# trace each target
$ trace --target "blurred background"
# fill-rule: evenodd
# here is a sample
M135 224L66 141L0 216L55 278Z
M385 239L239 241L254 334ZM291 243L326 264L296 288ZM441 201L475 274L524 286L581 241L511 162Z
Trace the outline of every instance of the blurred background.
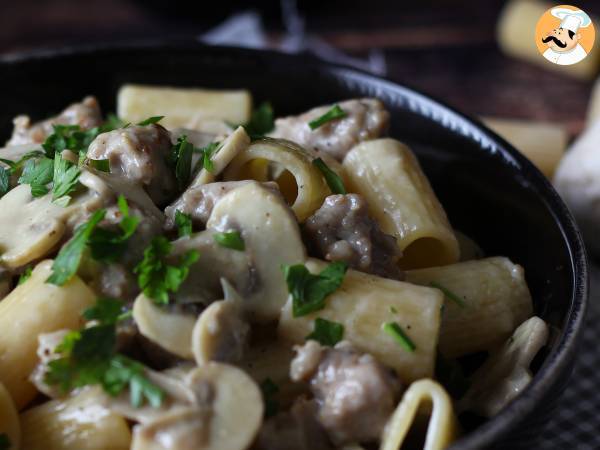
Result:
M414 2L378 0L363 1L269 0L250 2L239 0L196 1L166 0L22 0L9 3L4 0L0 20L0 53L18 52L43 47L176 37L203 38L218 42L282 48L292 51L311 51L325 58L352 64L420 89L472 115L496 116L559 122L572 136L582 130L593 80L559 73L548 68L549 63L537 64L507 56L500 49L497 38L497 25L505 2L501 0L419 0ZM600 17L600 0L578 0L576 6Z

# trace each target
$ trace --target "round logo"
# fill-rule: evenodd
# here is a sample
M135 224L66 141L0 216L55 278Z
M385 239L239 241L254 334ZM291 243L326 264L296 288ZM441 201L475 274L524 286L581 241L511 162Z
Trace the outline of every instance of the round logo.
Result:
M549 9L541 16L536 26L535 41L540 54L551 63L561 65L570 65L578 63L585 58L592 49L595 38L595 31L594 26L589 15L577 7L569 5L560 5Z

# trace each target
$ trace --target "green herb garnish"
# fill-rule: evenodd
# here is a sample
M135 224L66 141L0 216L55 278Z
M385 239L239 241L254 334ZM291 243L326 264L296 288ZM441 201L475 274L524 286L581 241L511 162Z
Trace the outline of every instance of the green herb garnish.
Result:
M279 387L270 378L266 378L260 385L260 387L263 397L265 405L265 417L270 417L274 415L278 412L279 408L279 403L275 397L279 391Z
M24 283L31 277L32 273L32 268L31 266L27 266L24 271L20 274L17 284L18 285L20 285Z
M99 171L107 173L110 173L110 162L108 159L96 160L89 159L88 162L89 166Z
M176 209L175 216L175 223L178 229L178 237L191 236L193 228L192 227L192 220L191 216L180 211Z
M214 164L212 160L212 156L219 150L221 146L221 142L213 142L202 148L197 148L193 151L203 154L202 155L195 168L195 171L200 170L203 166L207 171L212 173L214 170Z
M121 220L119 224L120 232L97 227L93 231L88 242L91 250L91 254L94 259L107 262L114 262L120 259L127 249L127 242L135 232L140 221L138 217L130 215L127 201L123 195L119 195L117 203L121 216Z
M194 151L194 147L191 143L187 141L187 136L183 135L177 139L177 143L172 148L169 160L170 165L174 170L179 189L183 191L189 182L191 175L191 169L192 155Z
M165 117L166 116L152 116L136 124L139 126L146 126L157 123Z
M31 193L33 197L40 197L46 195L49 191L47 185L53 180L54 160L43 157L38 159L30 159L25 162L23 172L18 181L21 184L29 184L31 188Z
M336 104L328 111L324 114L318 118L309 122L309 126L311 130L314 130L329 122L337 119L346 117L347 113L338 105Z
M347 192L340 176L335 172L329 168L326 164L321 158L317 158L312 161L312 164L320 170L324 177L332 193L337 194L346 194Z
M445 297L454 302L459 306L461 307L465 307L466 305L465 300L460 297L456 294L447 288L436 282L432 282L431 281L430 286L439 289L443 293Z
M396 322L389 322L384 324L383 324L382 328L384 332L391 336L397 343L407 351L412 353L416 350L416 346L413 342L408 336L402 329L400 325Z
M62 206L66 206L70 199L69 194L76 189L81 172L76 165L57 154L54 159L53 194L53 200L56 204L60 198L66 198L66 201L62 201Z
M52 265L52 273L46 282L60 286L64 285L68 281L70 280L77 271L81 261L83 253L90 237L99 222L103 220L107 210L102 209L94 212L88 221L80 226L76 229L72 238L62 247Z
M274 114L272 106L269 102L262 102L252 113L249 122L242 126L253 141L262 137L274 129Z
M221 246L235 250L241 251L245 251L245 244L241 235L239 231L231 231L229 232L218 232L213 235L214 241Z
M390 308L389 308L391 313L393 314L397 314L398 312L398 311L394 306L390 306Z
M70 331L54 351L62 356L49 362L45 380L49 384L58 386L66 393L74 388L90 385L100 385L110 396L115 396L121 393L125 388L129 387L131 404L135 407L141 406L145 398L154 407L159 407L165 394L162 390L147 379L144 373L144 366L137 362L116 352L116 323L119 319L123 303L113 299L100 299L95 306L86 310L83 315L89 319L95 320L99 323L77 331Z
M312 332L305 338L308 340L314 340L325 346L333 346L343 339L344 331L344 326L340 323L321 318L316 318L313 332Z
M143 260L135 267L134 271L138 276L138 285L145 295L156 303L165 305L169 303L169 292L176 293L189 274L189 267L198 260L199 254L197 250L190 250L184 254L180 260L178 265L169 265L164 260L170 253L172 245L165 237L160 236L153 239L150 244L145 250Z
M10 168L0 167L0 198L4 196L10 189L10 175L11 173Z
M324 308L326 297L338 289L341 285L348 267L347 263L341 262L333 262L318 275L313 274L302 264L284 266L282 267L289 292L292 296L293 304L293 316L298 317L306 315Z

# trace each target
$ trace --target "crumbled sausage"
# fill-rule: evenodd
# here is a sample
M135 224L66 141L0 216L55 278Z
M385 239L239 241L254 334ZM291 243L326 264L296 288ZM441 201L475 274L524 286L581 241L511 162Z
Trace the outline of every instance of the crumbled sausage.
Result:
M6 146L11 146L27 144L36 144L44 142L47 137L53 132L52 125L77 125L84 129L88 129L102 125L102 118L100 109L97 100L93 97L86 97L82 102L71 104L57 116L31 125L30 117L24 115L18 116L13 120L14 127L11 139L7 142Z
M174 174L167 166L166 160L172 148L170 133L160 125L153 124L148 126L132 126L100 134L90 145L87 155L90 159L99 160L108 159L110 163L111 174L119 174L131 181L144 186L149 195L157 205L163 205L171 199L176 189Z
M345 261L354 269L388 278L401 280L405 277L396 263L402 254L394 237L383 233L375 220L369 217L366 202L363 197L357 194L333 195L326 198L322 206L305 223L303 231L305 237L319 256L331 261Z
M371 355L360 353L346 341L339 342L334 348L323 348L317 342L310 340L300 347L296 347L297 356L292 363L290 375L293 381L308 381L319 407L317 419L327 432L330 439L336 445L359 442L371 442L379 439L384 427L394 410L400 389L400 384L397 378Z
M331 109L331 105L314 108L298 116L293 116L276 119L275 128L271 136L291 140L307 148L326 153L340 161L342 161L351 148L360 142L377 138L386 133L389 123L389 113L378 99L365 98L345 101L338 104L347 116L326 123L314 130L309 127L308 123L323 115Z

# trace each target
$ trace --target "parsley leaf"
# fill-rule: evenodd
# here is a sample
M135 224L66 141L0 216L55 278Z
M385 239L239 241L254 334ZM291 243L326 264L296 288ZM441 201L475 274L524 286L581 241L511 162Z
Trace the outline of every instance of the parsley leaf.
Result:
M23 172L18 181L21 184L29 184L31 187L31 193L33 197L41 197L48 193L49 190L46 185L52 181L53 177L54 160L44 157L39 159L30 159L25 162Z
M110 160L108 159L96 160L89 159L88 162L89 166L99 171L107 173L110 173Z
M221 143L219 142L213 142L202 148L196 149L195 148L195 152L203 153L195 168L195 172L203 167L209 172L214 172L214 165L212 160L212 156L220 149Z
M117 312L121 310L122 302L112 299L102 299L95 306L85 311L85 315L101 322L97 325L68 333L60 344L56 347L55 352L60 353L61 357L49 362L45 379L47 383L59 386L65 392L77 387L98 384L110 395L115 396L129 386L131 402L134 407L140 407L145 397L152 406L157 407L162 403L164 392L157 386L147 379L144 373L144 366L116 352L116 330L115 323L119 318Z
M9 450L11 447L11 443L9 438L7 434L5 433L0 433L0 450Z
M176 209L175 216L175 223L178 229L178 237L189 236L192 234L192 221L191 216L180 211Z
M221 246L227 248L240 251L245 251L245 244L241 235L239 231L231 231L229 232L218 232L213 235L214 241Z
M265 417L270 417L274 415L278 412L279 408L279 403L275 397L279 391L279 387L274 383L272 379L267 378L260 384L260 388L263 396L265 407Z
M306 338L308 340L315 340L325 346L333 346L343 339L344 331L344 326L340 323L321 318L316 318L314 329Z
M336 119L343 118L347 116L347 114L340 106L336 104L328 111L320 117L309 122L309 126L312 131L331 121Z
M31 266L27 266L23 272L24 273L21 273L18 280L17 285L20 285L24 283L31 277L32 273L32 268Z
M412 340L408 336L397 322L388 322L382 325L383 331L389 335L402 347L407 351L412 353L416 350L416 346Z
M193 144L187 141L187 136L183 135L177 139L177 143L172 148L169 160L171 167L174 167L175 174L179 189L183 191L189 182L191 175L191 165L194 148Z
M252 113L249 122L244 125L243 126L246 132L252 140L254 140L262 137L274 129L274 114L272 106L269 102L262 102Z
M124 312L125 304L122 300L106 297L98 298L95 305L86 309L83 313L84 318L89 321L96 320L101 324L106 325L115 324L122 316Z
M438 283L434 281L430 283L430 286L439 289L443 293L445 297L454 302L459 306L462 308L466 307L466 304L463 298L462 298L447 288Z
M134 273L138 274L138 284L140 288L146 296L158 304L169 304L169 292L175 293L188 276L190 266L197 261L199 254L197 250L191 250L185 253L180 260L178 266L168 264L163 260L170 253L172 246L170 242L163 236L158 236L152 240L149 246L145 249L143 259L134 269Z
M145 126L158 123L161 120L166 116L152 116L136 124L139 126Z
M70 198L68 195L76 189L81 172L77 166L69 161L57 154L54 159L53 194L53 201L55 202L63 197L68 197L66 200L67 205Z
M99 261L112 262L119 260L127 249L127 241L135 232L140 221L138 217L129 215L129 209L127 201L123 195L118 196L118 205L122 218L119 224L120 233L115 231L99 227L95 228L89 239L89 244L93 258Z
M107 210L102 209L94 212L88 221L77 228L71 240L62 247L52 265L52 273L46 282L60 286L64 285L68 281L70 280L77 271L84 251L87 243L96 226L103 220Z
M1 167L0 168L0 198L4 196L10 189L10 175L11 171L9 168Z
M109 113L104 123L101 125L100 130L101 133L111 131L113 130L127 127L128 125L115 114L113 113Z
M343 281L348 265L343 262L333 262L318 275L310 273L306 267L302 264L283 266L284 277L287 283L289 293L292 295L293 305L293 317L299 317L323 309L325 304L325 298L339 288Z
M324 161L320 158L317 158L312 161L312 164L320 170L324 177L332 193L337 194L346 194L347 192L340 176L328 167Z
M78 150L78 148L71 148L76 140L72 138L72 134L77 131L81 131L79 125L53 125L53 133L48 136L42 145L46 155L48 158L53 159L56 153L61 154L65 149Z
M27 161L31 159L40 157L44 156L44 153L38 150L34 150L24 154L18 161L14 161L6 159L0 158L0 162L1 162L9 166L11 175L21 170L25 163Z

